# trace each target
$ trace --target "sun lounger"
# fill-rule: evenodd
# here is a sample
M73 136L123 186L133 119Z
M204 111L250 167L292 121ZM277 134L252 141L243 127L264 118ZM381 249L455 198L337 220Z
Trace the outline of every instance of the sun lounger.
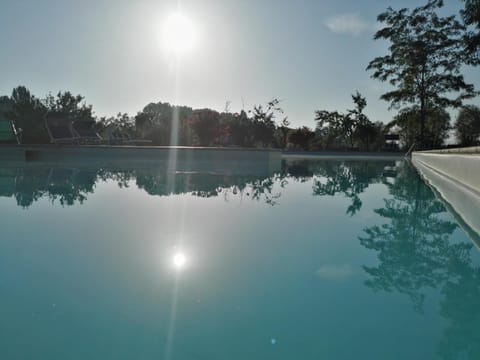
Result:
M153 141L149 140L139 139L134 139L125 131L119 128L116 128L110 131L109 138L110 144L125 145L125 144L132 145L149 144Z
M86 121L80 120L73 123L73 131L79 142L84 143L102 143L103 141L102 137L96 132L93 126L95 122L91 121Z
M50 138L51 143L58 144L72 144L78 142L78 137L74 134L72 126L72 121L67 118L54 117L52 118L45 118L45 123L48 134Z
M126 143L137 145L144 144L149 144L153 141L149 140L141 139L135 139L131 137L128 133L124 133L124 135L123 135L126 139Z

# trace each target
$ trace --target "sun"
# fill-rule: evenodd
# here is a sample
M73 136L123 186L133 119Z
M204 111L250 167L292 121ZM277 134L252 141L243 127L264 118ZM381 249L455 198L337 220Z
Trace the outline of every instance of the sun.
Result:
M177 55L185 53L193 49L196 39L196 31L190 19L181 13L176 12L170 14L163 25L162 32L162 39L163 45L168 52Z
M176 269L180 269L184 267L187 261L187 258L185 254L181 252L178 252L174 254L173 259L173 264Z

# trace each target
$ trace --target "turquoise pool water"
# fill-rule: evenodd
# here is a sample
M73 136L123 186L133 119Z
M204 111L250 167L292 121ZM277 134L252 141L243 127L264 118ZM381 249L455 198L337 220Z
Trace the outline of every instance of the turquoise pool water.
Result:
M161 165L94 168L72 163L59 167L38 163L4 165L0 172L0 359L240 359L480 359L480 260L479 251L408 163L387 161L288 161L281 173L231 174L212 171L166 173Z

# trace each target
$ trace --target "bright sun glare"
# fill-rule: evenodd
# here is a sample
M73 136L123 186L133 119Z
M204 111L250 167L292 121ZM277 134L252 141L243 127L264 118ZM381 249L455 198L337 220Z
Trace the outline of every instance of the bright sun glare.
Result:
M187 261L187 259L184 253L180 252L178 252L174 254L173 259L173 264L176 269L180 269L184 267Z
M187 17L180 13L176 12L169 15L164 24L162 31L162 35L163 45L165 46L166 50L177 55L184 53L192 49L195 44L196 34L193 24Z

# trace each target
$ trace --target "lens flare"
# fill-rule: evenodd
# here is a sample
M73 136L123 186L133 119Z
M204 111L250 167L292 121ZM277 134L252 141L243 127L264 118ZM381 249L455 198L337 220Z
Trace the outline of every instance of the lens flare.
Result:
M195 43L196 33L193 24L187 17L179 12L170 14L164 24L162 33L163 43L167 51L178 55L186 52L192 49Z
M187 262L187 258L185 254L181 252L178 252L174 254L173 259L173 265L176 269L180 269L184 268Z

